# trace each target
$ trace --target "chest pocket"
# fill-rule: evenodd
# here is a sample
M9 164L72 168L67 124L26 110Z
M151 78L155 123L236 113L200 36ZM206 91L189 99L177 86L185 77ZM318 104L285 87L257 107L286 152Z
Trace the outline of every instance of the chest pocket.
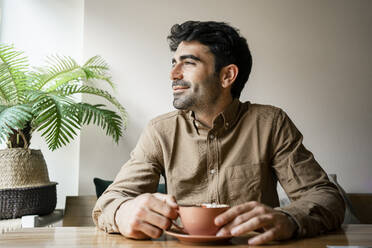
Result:
M224 202L234 203L233 205L253 200L259 200L261 197L261 184L263 180L264 163L245 163L247 164L236 165L228 167L226 169L225 177L222 184L224 194L226 198Z

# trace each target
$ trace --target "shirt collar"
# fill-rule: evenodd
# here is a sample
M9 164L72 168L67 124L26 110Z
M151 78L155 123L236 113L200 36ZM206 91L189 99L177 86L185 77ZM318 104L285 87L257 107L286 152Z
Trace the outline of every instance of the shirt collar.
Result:
M228 129L235 124L235 123L238 118L238 114L240 109L241 103L238 98L234 98L233 100L222 113L217 116L216 116L215 120L222 117L224 128ZM195 113L192 111L187 111L187 115L189 119L193 121L194 126L198 129L202 128L203 129L207 129L207 127L205 126L195 118Z
M199 135L200 133L201 130L207 131L210 128L208 127L201 122L196 119L195 114L193 111L189 111L189 117L193 122L194 127L195 127L197 132L198 132Z
M223 118L225 128L227 129L233 125L236 121L238 117L238 113L240 109L241 103L238 98L234 98L231 104L227 106L227 107L221 114Z

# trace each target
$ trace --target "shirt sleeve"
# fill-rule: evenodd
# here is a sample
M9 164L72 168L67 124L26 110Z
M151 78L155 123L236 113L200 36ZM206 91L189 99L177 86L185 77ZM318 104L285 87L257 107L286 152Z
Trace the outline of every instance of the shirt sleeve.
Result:
M330 182L327 175L314 158L313 154L305 148L302 142L303 136L284 112L281 109L277 114L276 122L273 129L273 156L272 160L274 171L283 188L291 201L291 204L278 209L288 214L294 219L298 226L297 237L307 237L314 236L339 227L343 222L345 207L344 202L336 186Z
M139 195L145 193L155 193L157 188L160 176L164 171L161 158L161 150L155 138L155 131L150 123L145 129L140 138L135 148L131 153L129 161L123 165L120 171L113 182L98 199L92 213L93 220L97 227L109 233L115 233L119 232L118 228L115 222L115 218L116 212L123 203L134 198Z

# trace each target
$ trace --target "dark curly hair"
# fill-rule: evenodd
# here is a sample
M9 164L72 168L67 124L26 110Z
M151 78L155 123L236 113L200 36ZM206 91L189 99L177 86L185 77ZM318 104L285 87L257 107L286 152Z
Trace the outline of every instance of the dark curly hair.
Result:
M170 49L174 52L182 41L197 41L204 45L208 46L215 59L215 72L219 73L222 68L230 64L235 64L239 70L237 77L231 88L231 94L233 98L239 98L251 71L252 65L252 58L246 39L239 34L239 30L228 25L227 23L210 21L206 22L194 21L187 21L181 24L176 24L172 26L170 34L167 38L169 43Z

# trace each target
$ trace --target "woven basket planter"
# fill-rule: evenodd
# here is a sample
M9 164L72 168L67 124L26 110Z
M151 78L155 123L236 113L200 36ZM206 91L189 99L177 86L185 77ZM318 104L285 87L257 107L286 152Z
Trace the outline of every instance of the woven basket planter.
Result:
M40 150L36 150L20 148L8 149L0 150L0 171L1 175L0 186L0 219L17 218L26 215L35 214L42 215L50 213L55 209L56 203L56 182L50 182L46 165L44 158Z

